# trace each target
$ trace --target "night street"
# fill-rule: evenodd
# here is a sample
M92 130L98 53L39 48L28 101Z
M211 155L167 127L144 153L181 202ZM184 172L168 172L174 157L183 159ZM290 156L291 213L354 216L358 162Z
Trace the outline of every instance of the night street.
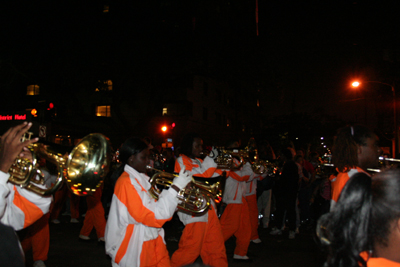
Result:
M235 245L235 239L231 238L226 243L229 266L235 267L246 266L265 266L272 267L309 266L307 267L321 266L323 261L323 256L316 244L311 233L306 233L305 230L301 231L294 240L288 240L288 231L285 231L282 236L277 237L269 235L269 229L264 229L260 227L259 230L260 239L264 242L260 244L255 244L251 243L247 254L254 260L250 263L235 262L232 258ZM62 216L60 225L50 224L50 249L46 266L51 267L84 267L86 266L107 267L111 266L111 261L105 254L104 247L96 242L96 235L94 230L91 235L92 241L85 242L78 240L79 232L83 223L74 224L69 222L70 216ZM167 246L171 254L177 249L180 233L178 229L180 225L179 221L174 220L165 225ZM26 266L32 266L32 261L31 254L26 254ZM202 262L199 258L197 262Z

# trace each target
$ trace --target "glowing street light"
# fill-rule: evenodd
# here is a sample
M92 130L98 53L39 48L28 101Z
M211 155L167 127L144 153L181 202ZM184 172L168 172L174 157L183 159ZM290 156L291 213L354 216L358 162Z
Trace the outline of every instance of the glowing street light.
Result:
M390 86L393 94L393 111L394 117L393 121L394 125L393 124L394 130L394 135L392 141L392 148L393 158L396 158L397 152L397 142L398 134L397 121L397 117L396 98L395 89L394 85L378 81L364 81L363 83L377 83L382 84L388 86ZM358 87L362 84L361 82L357 81L353 81L351 86L355 88Z

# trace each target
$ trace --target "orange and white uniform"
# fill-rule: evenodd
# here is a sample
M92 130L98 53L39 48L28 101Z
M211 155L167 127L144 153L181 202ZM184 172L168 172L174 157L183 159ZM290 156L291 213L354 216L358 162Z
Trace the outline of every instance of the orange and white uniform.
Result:
M250 240L254 240L259 239L258 230L258 221L259 223L258 215L257 194L256 189L257 191L257 182L258 180L262 180L265 176L257 175L252 171L252 173L246 183L246 191L245 196L248 206L250 219L251 229L251 235Z
M140 173L128 165L125 165L123 174L118 179L115 186L114 193L105 232L105 238L106 252L112 259L112 266L170 266L170 260L164 239L164 231L162 227L164 223L172 218L178 203L177 193L172 187L167 190L163 190L159 197L158 201L152 198L148 192L151 186L149 182L149 178L146 174Z
M214 200L212 205L206 213L200 216L194 216L178 211L178 215L185 227L179 242L179 248L174 253L171 258L171 266L182 266L192 264L197 258L200 255L204 264L212 266L224 267L228 265L224 241L220 223L216 212ZM207 156L204 160L190 158L182 154L175 162L175 172L179 173L181 169L185 166L186 170L191 172L193 176L204 177L215 177L219 176L221 171L217 169L217 165L212 158Z
M49 223L50 213L46 213L39 219L31 225L25 229L26 233L24 237L21 241L22 248L26 254L28 250L32 249L33 262L39 260L46 261L48 257L49 246L50 242L50 238ZM44 176L45 183L48 188L51 188L57 180L57 176L49 173L46 169L41 169Z
M50 205L52 200L51 196L47 197L44 197L7 182L11 174L0 171L0 221L4 224L11 226L17 231L27 227L36 221L49 211ZM45 188L44 184L37 187Z
M236 245L234 254L241 256L246 256L249 244L250 244L251 228L249 210L247 202L245 198L246 186L247 181L253 173L250 164L246 163L240 170L234 171L229 171L228 176L226 180L223 198L223 202L227 204L227 205L222 215L220 220L224 241L228 240L234 234L236 238Z
M347 182L354 174L359 173L364 173L369 174L365 172L365 171L358 167L354 167L356 168L352 168L347 172L339 172L337 176L332 176L330 177L331 183L331 187L332 197L331 201L330 210L334 210L333 209L339 198L340 194Z

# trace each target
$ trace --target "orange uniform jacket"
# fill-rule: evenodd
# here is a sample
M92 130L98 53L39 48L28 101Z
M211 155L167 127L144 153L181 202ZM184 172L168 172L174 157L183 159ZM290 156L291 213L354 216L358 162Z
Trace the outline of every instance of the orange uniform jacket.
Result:
M124 172L116 182L105 233L106 252L112 259L112 266L170 266L170 262L169 255L164 240L164 231L162 227L165 222L171 219L178 203L177 192L173 189L163 190L157 202L147 193L151 186L148 181L149 177L146 175L138 172L130 166L125 165Z
M27 227L43 216L43 215L49 211L52 198L40 196L23 188L15 186L8 182L9 174L0 171L0 221L4 224L11 226L17 231ZM37 185L40 187L45 188L45 186Z
M331 181L331 188L332 196L330 210L332 210L339 198L340 194L347 182L354 174L362 172L363 173L367 173L358 167L354 168L352 168L347 172L341 172L335 177L330 177Z

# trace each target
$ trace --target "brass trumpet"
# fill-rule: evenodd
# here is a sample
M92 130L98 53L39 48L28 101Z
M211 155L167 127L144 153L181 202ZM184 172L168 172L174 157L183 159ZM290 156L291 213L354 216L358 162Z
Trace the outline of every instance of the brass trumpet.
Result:
M183 189L178 194L178 199L181 201L178 205L178 209L183 212L194 216L198 216L203 214L207 211L211 204L211 199L222 199L222 188L221 177L210 178L192 177L192 181ZM149 181L151 185L149 192L154 199L158 199L162 189L159 188L167 188L172 185L174 178L179 175L161 171L150 166L146 168L157 172L151 177Z
M214 160L217 165L218 169L237 170L241 168L245 162L242 151L237 149L232 149L232 150L221 147L215 147L218 151L218 155ZM239 161L237 165L233 159L235 158ZM208 156L213 152L207 153L209 154L203 153L203 154Z
M105 176L109 172L110 158L110 147L106 137L101 134L89 134L80 141L73 149L70 154L59 152L49 146L42 143L34 143L28 147L32 153L32 161L25 158L17 158L9 171L10 175L9 182L24 188L37 194L45 196L50 195L57 191L61 186L65 179L69 188L75 195L84 196L93 193L102 183ZM58 174L55 184L50 189L44 189L38 185L44 185L44 174L39 170L38 157L44 158L51 163L56 165Z

